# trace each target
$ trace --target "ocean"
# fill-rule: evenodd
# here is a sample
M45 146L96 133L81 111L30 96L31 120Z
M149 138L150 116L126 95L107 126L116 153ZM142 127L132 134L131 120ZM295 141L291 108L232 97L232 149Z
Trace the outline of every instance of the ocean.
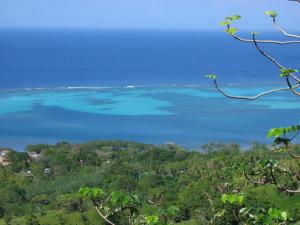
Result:
M236 94L244 94L255 95L261 91L285 85L284 80L279 76L280 72L268 61L258 53L252 44L242 43L234 40L221 31L163 31L147 30L31 29L0 29L0 145L23 151L27 144L44 143L53 143L64 140L74 143L92 140L126 140L157 144L168 142L174 142L186 148L197 149L208 142L236 142L243 146L248 146L255 141L262 143L270 143L266 136L267 131L273 127L297 124L300 107L297 97L288 92L271 95L255 101L244 101L225 98L214 89L211 81L205 78L205 74L216 73L226 91ZM297 69L299 61L300 45L278 46L263 45L264 49L273 55L287 67ZM262 33L261 38L274 38L283 39L277 33ZM240 35L250 36L248 32Z

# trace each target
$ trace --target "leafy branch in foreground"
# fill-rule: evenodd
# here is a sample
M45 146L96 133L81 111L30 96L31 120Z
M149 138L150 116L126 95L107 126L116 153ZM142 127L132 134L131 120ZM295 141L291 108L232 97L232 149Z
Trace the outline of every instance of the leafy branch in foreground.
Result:
M267 208L260 208L248 207L244 205L245 197L241 194L223 194L221 198L224 208L215 214L214 221L212 222L217 222L218 220L223 219L226 214L231 215L233 218L231 222L233 224L237 224L248 225L253 224L253 225L257 224L268 225L284 225L291 224L293 220L290 215L287 211L281 209L271 208L265 209Z
M235 39L240 41L253 43L257 51L279 69L280 75L285 81L287 86L263 92L254 96L238 96L229 94L222 89L220 87L217 81L217 75L213 74L207 75L208 78L212 80L217 91L226 97L235 99L250 100L255 100L261 97L277 92L290 91L297 96L300 96L300 92L297 91L300 85L300 79L298 76L298 70L284 66L279 61L263 50L260 44L278 44L282 45L289 44L299 44L300 40L288 40L284 41L270 40L260 40L256 38L259 34L258 32L251 32L252 38L250 39L246 39L237 35L237 28L232 26L234 21L241 19L241 16L236 15L231 17L227 17L219 24L226 27L225 32L227 33ZM245 177L252 183L261 185L272 184L276 186L281 191L292 194L296 193L300 193L300 180L299 171L292 171L293 165L299 162L292 162L292 160L288 160L285 165L280 165L275 156L270 159L259 160L248 172L244 172ZM272 150L276 153L281 154L280 157L284 157L289 156L293 159L300 159L300 155L295 154L290 148L291 142L298 136L300 128L299 124L291 127L274 128L269 131L268 136L269 138L274 137L274 142L275 146ZM274 25L276 29L287 37L292 38L299 39L300 35L288 34L285 30L278 26L277 21L278 13L275 11L266 11L266 14L271 17ZM293 0L296 2L300 3L300 0ZM291 84L293 80L295 84Z
M117 225L115 221L119 217L126 218L126 222L131 225L169 225L173 224L174 219L177 214L180 210L175 206L171 206L166 209L160 209L156 214L152 215L141 215L139 208L141 203L137 195L131 194L126 194L122 192L118 191L113 192L109 193L105 193L101 188L94 188L84 187L80 188L79 192L82 196L84 198L91 200L95 209L101 218L107 223L111 225Z

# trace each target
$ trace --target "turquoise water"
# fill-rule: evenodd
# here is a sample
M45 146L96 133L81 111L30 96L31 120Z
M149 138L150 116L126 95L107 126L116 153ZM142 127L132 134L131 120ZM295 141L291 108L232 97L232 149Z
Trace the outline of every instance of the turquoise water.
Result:
M84 90L76 91L55 91L34 91L19 93L0 98L1 109L0 110L0 115L4 115L8 114L34 110L35 106L38 105L46 107L59 107L65 110L87 113L99 114L120 115L167 115L173 113L163 108L166 108L172 106L169 102L149 97L143 95L144 91L139 92L135 91L134 92L126 91L118 93L110 92L88 91Z
M266 133L271 127L291 125L290 121L297 121L297 116L300 111L300 105L292 94L288 92L268 96L255 101L246 101L227 99L212 88L181 86L157 87L107 88L74 88L31 89L12 91L2 91L0 97L0 141L1 145L22 149L28 144L45 142L52 143L63 140L74 142L102 139L121 139L159 144L168 141L175 142L186 147L194 148L210 141L237 142L243 145L249 145L253 141L267 143L271 140L266 139ZM228 86L225 91L241 95L254 95L267 88L255 87L236 87Z
M177 114L171 109L174 104L173 102L161 99L156 96L170 94L182 95L200 98L218 98L222 97L218 92L214 92L203 88L183 87L166 87L164 88L129 88L125 89L111 88L104 90L89 90L84 88L58 89L20 91L11 93L2 94L0 97L0 115L5 115L22 112L33 111L36 106L51 107L58 107L66 110L80 112L84 113L131 116L150 115L166 115ZM270 109L300 109L300 103L292 96L275 96L269 97L265 97L260 100L247 103L258 106L264 106ZM239 95L254 95L264 90L263 88L250 88L228 87L224 90L232 94ZM237 100L232 103L238 104Z

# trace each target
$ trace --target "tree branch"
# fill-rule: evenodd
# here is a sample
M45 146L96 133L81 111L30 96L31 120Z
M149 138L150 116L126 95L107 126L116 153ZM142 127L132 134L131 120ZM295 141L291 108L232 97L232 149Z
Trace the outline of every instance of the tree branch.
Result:
M276 178L275 177L274 172L273 174L273 169L271 168L269 168L270 173L273 181L276 186L278 186L278 183Z
M300 92L297 92L293 87L291 83L290 84L289 76L286 76L286 80L289 88L292 93L298 96L300 96Z
M273 23L276 30L277 30L284 35L288 37L295 38L296 38L300 39L300 35L291 34L287 32L283 29L277 24L276 19L277 18L273 17Z
M282 65L275 59L268 54L260 48L257 42L256 43L255 35L253 35L253 40L256 48L261 54L262 55L268 59L276 66L281 70L287 69ZM289 80L289 76L290 76L294 79L299 83L300 81L300 79L293 74L291 72L287 77L286 75L286 80L290 90L296 95L300 96L300 93L294 90L294 89L291 84Z
M279 63L276 59L272 57L260 48L256 40L255 35L253 35L253 42L256 48L259 52L262 55L268 59L277 67L281 70L285 69L285 67Z
M106 216L104 216L98 208L96 205L95 208L98 214L108 223L112 225L116 225L115 224L108 220Z
M293 158L300 159L300 155L297 155L289 151L289 155Z
M257 43L275 44L281 45L290 44L300 44L300 41L285 41L269 40L256 40ZM230 35L237 40L244 42L248 42L252 43L255 42L251 39L246 39L238 36L234 34Z
M296 193L300 193L300 188L296 189L297 190L288 189L283 187L279 187L279 189L287 193L292 193L290 194Z
M245 172L246 171L243 172L246 179L255 184L264 185L266 184L266 180L265 179L262 183L262 181L258 181L254 180L248 176Z
M300 0L287 0L289 1L293 1L299 3L300 3Z
M216 90L226 97L235 99L248 100L255 100L266 95L277 92L285 91L289 91L290 89L290 87L274 89L267 91L261 93L257 95L252 97L248 96L239 96L231 95L227 93L219 87L218 83L217 83L216 79L214 79L214 83ZM292 89L298 88L300 85L300 84L298 84L294 86L293 85Z

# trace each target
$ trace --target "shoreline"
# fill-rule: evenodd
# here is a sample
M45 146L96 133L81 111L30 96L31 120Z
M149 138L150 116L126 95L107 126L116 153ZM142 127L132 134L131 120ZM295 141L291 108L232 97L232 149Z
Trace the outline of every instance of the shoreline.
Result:
M255 145L262 145L267 147L271 147L271 143L263 143L252 141L254 142L248 143L242 143L227 141L229 142L221 141L216 141L200 144L202 143L200 143L196 145L189 145L179 144L175 142L171 141L168 141L160 143L150 143L139 141L130 140L116 139L103 140L99 139L100 140L96 140L76 141L72 141L62 140L37 142L33 143L29 143L17 145L8 145L4 146L0 145L0 149L10 149L14 151L21 152L26 152L26 147L31 146L41 145L45 145L54 146L60 143L67 143L73 145L73 146L78 145L93 143L97 142L101 143L110 142L133 143L145 145L152 145L157 147L166 146L175 146L186 150L191 152L194 151L198 151L202 152L204 151L203 146L212 144L219 145L237 145L241 151L246 151L250 149Z

